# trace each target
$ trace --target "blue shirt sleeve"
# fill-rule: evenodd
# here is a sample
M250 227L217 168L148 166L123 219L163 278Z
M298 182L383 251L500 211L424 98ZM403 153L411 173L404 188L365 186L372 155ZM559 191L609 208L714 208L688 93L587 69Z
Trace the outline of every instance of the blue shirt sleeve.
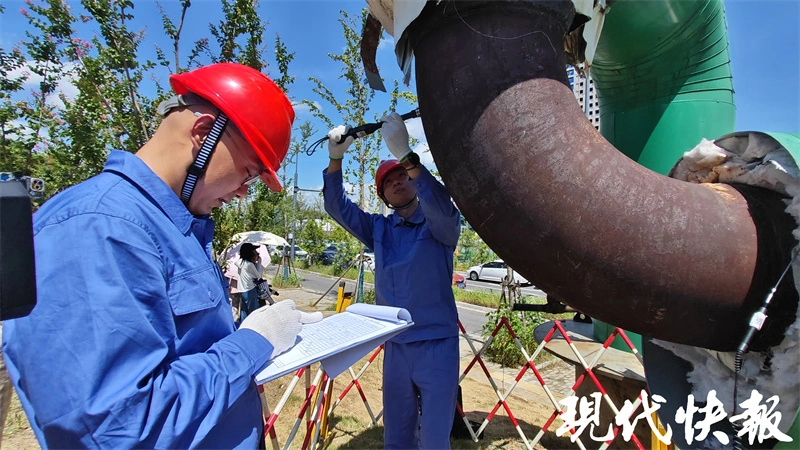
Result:
M273 349L266 339L249 329L232 332L232 326L226 327L231 315L227 300L210 294L185 310L180 308L180 293L170 292L169 277L159 252L167 250L158 247L143 224L135 223L136 219L91 214L75 216L52 227L44 226L36 236L39 303L30 316L10 324L12 331L4 336L6 350L22 391L23 404L31 408L46 440L64 447L163 448L184 448L202 444L245 395L253 395L253 376L268 361ZM261 418L257 408L247 430L228 430L234 444L240 435L253 432L253 425ZM61 236L71 236L68 243Z
M437 180L430 173L424 166L420 166L419 175L413 181L416 186L420 206L433 236L445 245L456 248L460 233L460 213L452 202L449 194L444 186Z
M362 210L346 196L343 186L342 170L329 174L326 168L323 172L324 185L323 190L324 204L326 212L338 223L350 233L370 249L373 249L374 243L373 233L374 229L374 223L372 215L367 213Z

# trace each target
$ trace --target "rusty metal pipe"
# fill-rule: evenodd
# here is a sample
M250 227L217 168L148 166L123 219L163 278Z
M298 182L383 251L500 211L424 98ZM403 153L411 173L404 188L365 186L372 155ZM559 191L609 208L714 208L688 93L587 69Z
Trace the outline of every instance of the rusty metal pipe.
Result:
M698 185L681 182L657 174L633 162L608 143L587 121L566 82L563 39L573 15L572 2L456 2L429 5L408 30L416 57L416 77L420 109L428 141L437 166L457 205L485 242L526 278L576 309L625 329L671 341L721 350L732 350L742 335L747 319L745 302L755 270L758 250L756 228L744 197L731 186L719 184Z

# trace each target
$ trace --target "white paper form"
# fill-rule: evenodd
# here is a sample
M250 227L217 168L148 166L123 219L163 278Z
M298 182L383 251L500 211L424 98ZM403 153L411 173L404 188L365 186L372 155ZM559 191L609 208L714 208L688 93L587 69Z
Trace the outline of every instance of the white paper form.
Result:
M317 323L304 325L298 337L297 343L287 352L269 361L267 365L256 377L256 383L262 384L320 360L328 376L336 377L370 351L392 337L413 325L410 315L406 309L364 304L353 304L344 312L330 316Z

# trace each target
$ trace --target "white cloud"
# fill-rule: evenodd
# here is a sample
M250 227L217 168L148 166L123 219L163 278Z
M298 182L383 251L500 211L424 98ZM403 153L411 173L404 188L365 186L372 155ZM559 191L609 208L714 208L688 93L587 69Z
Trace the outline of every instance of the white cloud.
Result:
M410 136L422 142L427 142L427 138L425 135L421 118L414 118L406 121L406 127Z
M395 46L394 38L388 35L388 32L387 34L383 34L378 46L378 51L380 51L384 49L389 49L393 51Z
M305 103L299 102L293 102L292 105L295 111L295 115L306 114L311 114L311 109L309 105ZM324 110L322 106L319 102L315 101L311 103L313 103L316 108L320 111Z
M418 140L419 142L412 150L420 156L421 163L425 165L430 171L438 171L434 162L427 140L424 130L421 118L416 118L406 121L406 126L410 136Z
M65 74L63 78L58 81L54 93L47 96L46 104L62 110L65 106L59 95L62 94L69 100L76 98L79 93L78 89L74 83L76 76L77 63L66 63L62 69ZM39 90L43 77L33 72L31 69L34 61L27 61L23 66L9 73L9 78L16 78L22 76L25 80L23 88L27 90ZM55 66L52 70L56 70Z
M429 146L427 142L419 142L412 150L419 155L421 163L430 171L438 171L432 156Z
M26 138L30 137L34 134L34 130L28 125L27 121L20 119L15 119L10 122L11 127L16 128L18 127L20 131L20 134ZM16 132L6 135L10 138L14 139L19 137Z

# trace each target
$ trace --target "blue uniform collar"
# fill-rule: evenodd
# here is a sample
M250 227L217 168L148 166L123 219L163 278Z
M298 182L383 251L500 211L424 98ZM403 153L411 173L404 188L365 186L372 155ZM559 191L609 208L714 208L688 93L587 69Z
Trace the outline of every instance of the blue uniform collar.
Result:
M413 226L420 225L425 222L425 217L421 209L421 205L418 204L416 210L409 219L404 219L398 214L394 212L388 216L393 227L400 226L400 225Z
M184 235L188 232L192 224L194 217L171 188L161 179L138 157L131 152L112 150L102 171L116 174L128 180L149 196L152 200L176 226ZM208 219L210 215L198 216L199 219Z

